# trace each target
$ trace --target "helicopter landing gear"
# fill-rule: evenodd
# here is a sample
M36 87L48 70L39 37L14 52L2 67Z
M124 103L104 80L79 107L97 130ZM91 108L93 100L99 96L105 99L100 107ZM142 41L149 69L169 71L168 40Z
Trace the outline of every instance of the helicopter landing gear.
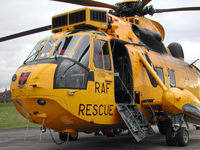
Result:
M176 146L178 144L180 146L186 146L188 144L189 140L189 134L186 128L185 127L181 127L177 132L173 131L173 129L172 128L168 128L167 132L166 133L166 142L168 146Z
M183 117L185 116L181 115L177 115L172 118L172 122L171 126L167 129L166 134L166 142L168 146L176 146L178 144L180 146L186 146L188 144L189 140L189 134L186 128L184 127L182 127L183 121Z
M189 140L189 134L185 127L183 127L179 129L177 136L177 141L179 146L186 146L188 144Z
M73 136L75 135L71 135L67 132L59 132L59 137L61 141L74 141L78 140L78 132L77 135Z
M168 128L169 128L171 124L171 120L169 119L161 119L163 120L159 120L157 125L160 133L164 135L166 135L166 132Z
M177 143L176 139L176 135L172 128L171 127L169 128L168 129L166 133L166 142L168 146L175 146Z

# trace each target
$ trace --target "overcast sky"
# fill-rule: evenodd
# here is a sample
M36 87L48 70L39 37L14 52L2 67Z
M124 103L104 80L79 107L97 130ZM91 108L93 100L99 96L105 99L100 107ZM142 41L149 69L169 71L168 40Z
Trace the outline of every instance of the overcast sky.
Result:
M0 8L0 37L30 29L52 24L51 23L51 17L55 15L75 9L80 8L80 6L56 2L48 0L0 0L1 3ZM189 63L193 62L200 57L200 16L200 11L198 12L183 12L155 14L153 17L147 16L149 18L157 21L161 23L165 30L165 43L166 47L170 43L175 41L180 43L183 47L185 55L185 60ZM33 48L37 41L51 34L51 32L45 32L5 42L0 42L0 90L7 88L9 88L12 76L20 65L21 65ZM154 8L162 8L194 6L200 6L200 0L195 0L191 1L187 0L154 0L150 4L154 6ZM105 3L114 4L120 1L116 0L97 0ZM196 65L200 68L200 60Z

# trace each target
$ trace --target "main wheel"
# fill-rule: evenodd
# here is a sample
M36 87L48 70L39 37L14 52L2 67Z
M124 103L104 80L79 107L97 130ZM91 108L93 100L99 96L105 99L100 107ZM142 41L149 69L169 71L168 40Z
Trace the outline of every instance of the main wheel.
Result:
M113 132L115 135L120 135L122 133L122 129L116 128L118 129L114 129Z
M186 146L188 144L189 140L189 134L186 128L184 127L183 127L179 129L177 135L177 141L179 146Z
M160 133L164 135L166 135L166 133L171 124L171 121L169 120L159 120L157 125Z
M69 140L72 141L77 141L78 139L78 134L74 136L73 135L69 135Z
M166 132L168 128L166 127L158 127L160 133L164 135L166 135Z
M175 133L172 128L168 128L166 132L166 142L168 146L174 146L178 143L177 142L176 138Z
M78 134L74 136L72 135L67 135L70 133L66 132L59 132L59 136L60 140L65 141L69 140L70 141L76 141L78 138Z

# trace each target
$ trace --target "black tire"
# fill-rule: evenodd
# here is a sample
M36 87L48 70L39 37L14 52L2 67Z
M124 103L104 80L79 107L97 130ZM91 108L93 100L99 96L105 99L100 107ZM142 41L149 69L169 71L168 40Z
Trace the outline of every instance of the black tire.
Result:
M59 132L59 137L61 141L67 141L69 137L69 141L76 141L78 138L78 132L76 136L71 135L70 134L68 138L68 132Z
M166 130L167 132L168 127L158 127L159 131L162 135L166 135Z
M174 132L172 128L168 128L166 132L166 144L169 146L176 146L177 143L176 136L174 136Z
M77 141L78 139L78 134L74 136L73 135L69 135L69 140L72 141Z
M107 135L106 130L107 129L102 129L101 131L105 137Z
M59 139L62 141L67 141L67 133L65 132L59 132Z
M162 120L158 121L158 124L157 125L160 133L164 135L166 135L166 133L169 127L171 127L171 120Z
M177 135L177 141L179 146L186 146L188 144L189 140L189 134L186 128L184 127L183 127L179 129Z
M122 129L116 128L118 129L114 129L113 131L114 135L120 135L122 133Z

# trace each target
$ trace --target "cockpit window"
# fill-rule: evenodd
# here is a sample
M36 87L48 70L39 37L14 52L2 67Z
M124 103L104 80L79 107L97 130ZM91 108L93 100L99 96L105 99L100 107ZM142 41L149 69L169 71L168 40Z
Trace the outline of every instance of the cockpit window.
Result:
M73 35L75 36L70 36L62 38L54 50L51 57L54 58L63 58L58 65L57 69L56 70L55 77L54 88L61 89L86 89L89 75L89 69L88 69L90 50L90 36L88 35Z
M94 40L94 54L93 58L94 64L96 68L103 69L103 60L101 48L100 40Z
M57 56L55 57L59 56L64 57L68 57L74 48L76 44L80 38L80 35L76 35L78 36L74 36L66 37L62 38L56 47L52 55L53 56Z
M108 46L108 42L106 41L101 40L101 43L103 52L104 60L105 70L111 70L111 64L109 50Z
M77 61L81 63L82 64L87 67L89 63L89 55L90 41L90 37L87 35L83 35L81 39L76 48L71 57L72 59Z
M103 40L97 40L99 39L95 40L94 41L94 53L93 60L95 68L108 70L111 71L111 63L109 51L108 42Z
M71 60L67 58L65 60L64 58L58 66L55 73L54 84L54 88L61 89L86 89L87 87L88 77L89 73L89 69L78 63Z
M50 39L52 40L48 40L50 41L48 42L43 50L38 58L38 59L42 59L47 57L49 54L51 50L55 44L57 40L58 39Z
M88 33L97 34L102 36L106 36L106 34L105 33L94 30L73 30L69 31L67 31L67 32L63 34L65 35L73 34L80 33Z
M43 48L46 43L46 39L45 41L42 41L38 42L32 51L24 62L27 63L25 62L29 62L35 60L35 59L38 55L39 53Z
M51 58L60 57L67 57L79 62L85 66L88 67L89 62L89 58L90 40L90 36L86 35L73 35L75 36L71 36L62 38L54 50L51 56Z

